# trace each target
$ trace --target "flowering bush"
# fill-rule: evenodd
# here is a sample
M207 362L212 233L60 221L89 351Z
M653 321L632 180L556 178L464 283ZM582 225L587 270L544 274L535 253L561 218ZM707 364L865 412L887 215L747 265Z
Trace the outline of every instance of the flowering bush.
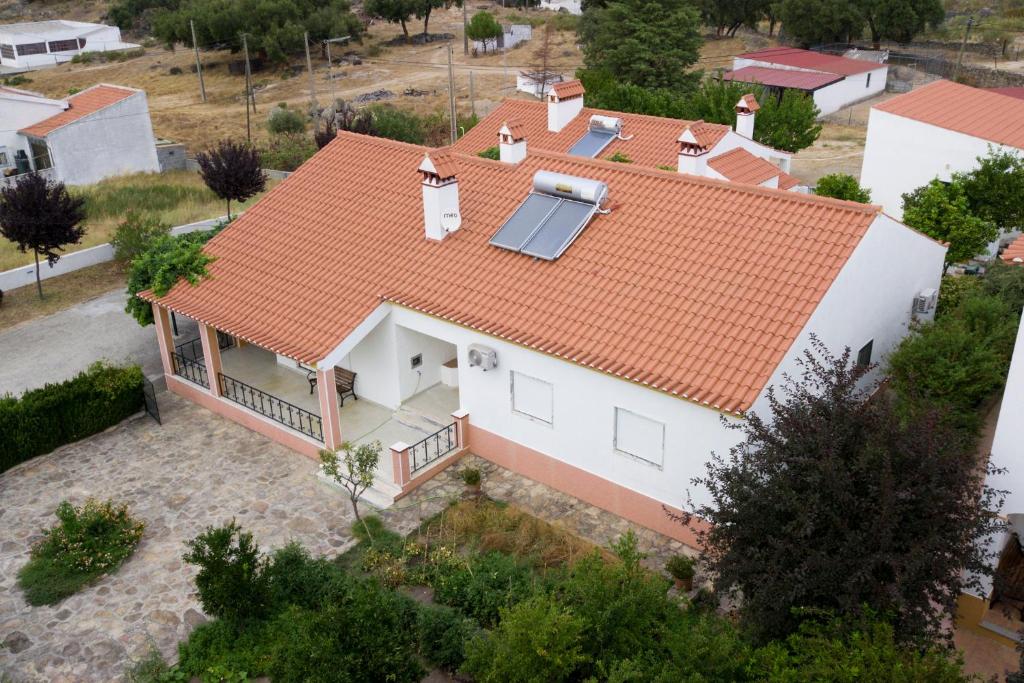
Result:
M19 573L18 580L30 605L53 604L72 594L99 576L115 569L132 554L144 531L145 524L131 517L126 504L116 505L111 501L103 502L88 498L83 506L77 508L67 501L61 502L55 513L59 523L45 532L43 538L32 547L30 560Z

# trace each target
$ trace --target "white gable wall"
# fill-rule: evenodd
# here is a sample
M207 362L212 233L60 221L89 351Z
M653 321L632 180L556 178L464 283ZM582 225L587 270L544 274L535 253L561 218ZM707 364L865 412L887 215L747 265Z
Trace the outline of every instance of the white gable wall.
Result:
M779 167L782 171L789 172L791 164L791 155L783 151L774 149L738 134L734 130L727 133L708 153L709 160L737 148L741 148L760 158L765 159ZM757 121L755 117L755 135L757 130Z
M23 150L29 155L28 143L26 139L17 131L57 114L64 110L67 106L62 101L18 96L10 96L0 93L0 145L0 149L6 147L12 165L15 150Z
M824 116L857 102L874 96L884 91L887 79L887 66L883 65L876 70L847 76L842 80L819 89L813 93L813 98L820 111L820 116Z
M910 192L936 178L948 182L953 173L970 171L977 166L977 158L988 155L990 146L1006 152L1015 149L975 137L872 108L870 112L860 184L871 191L872 202L882 205L886 212L899 219L903 215L902 194Z
M774 385L777 390L782 386L784 373L799 378L800 370L797 361L810 346L812 333L822 341L833 355L838 355L849 345L854 361L860 348L873 339L872 362L882 366L873 373L877 377L891 351L908 332L914 296L923 289L939 288L946 248L884 215L878 215L820 302L766 387ZM764 416L769 413L766 391L762 393L752 409Z

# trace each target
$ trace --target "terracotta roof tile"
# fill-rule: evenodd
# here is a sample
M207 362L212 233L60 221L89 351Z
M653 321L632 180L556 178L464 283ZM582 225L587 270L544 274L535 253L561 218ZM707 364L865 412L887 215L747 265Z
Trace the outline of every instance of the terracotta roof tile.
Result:
M783 175L781 170L770 162L754 155L742 148L737 148L709 160L707 165L730 181L754 185L758 185L774 177Z
M513 140L517 142L525 139L526 135L526 128L517 118L503 122L503 129L507 129Z
M343 132L208 244L211 277L194 286L182 282L160 299L160 304L294 359L313 363L327 356L381 301L390 301L583 365L726 411L743 411L754 401L878 212L878 208L593 160L535 151L515 166L458 153L462 227L438 243L424 237L421 189L416 170L427 148ZM610 187L614 210L594 219L565 254L555 261L541 261L491 246L488 240L531 189L533 173L542 169L602 180Z
M563 100L583 96L585 92L584 86L580 80L574 79L575 80L564 81L553 84L550 89L558 98Z
M1012 263L1024 263L1024 235L1018 237L1006 247L1001 256L1004 261Z
M786 47L775 47L749 53L738 55L738 58L777 64L835 74L843 76L858 74L882 68L886 65L868 61L851 59L798 48Z
M446 150L433 150L426 153L422 166L426 168L432 167L434 171L442 180L456 177L458 174L458 163L453 154Z
M778 184L779 189L788 190L796 186L801 184L801 180L785 172L780 172Z
M722 75L724 80L759 84L767 86L813 91L830 84L843 80L843 76L827 73L788 70L765 67L748 66L740 69L726 72Z
M753 93L749 93L742 96L741 100L748 111L757 112L761 107L754 94Z
M62 112L34 124L20 131L21 133L38 137L44 137L52 131L69 124L97 111L112 105L131 96L140 91L123 87L104 84L99 84L67 98L69 107Z
M1007 96L1014 97L1018 99L1024 99L1024 87L998 87L994 88L986 88L986 90Z
M474 154L497 144L498 132L504 120L516 119L521 125L530 153L537 150L565 153L587 132L591 115L602 115L622 119L622 139L614 139L601 153L601 157L606 158L618 152L629 157L634 164L647 167L676 166L678 162L678 137L688 124L692 124L692 130L702 146L710 148L723 139L732 128L726 125L618 112L584 107L582 111L558 133L551 133L547 127L547 105L543 102L524 100L505 100L492 113L471 129L454 145L454 149L469 154Z
M923 86L874 106L875 109L994 142L1024 149L1024 101L1013 97L944 80L940 80Z

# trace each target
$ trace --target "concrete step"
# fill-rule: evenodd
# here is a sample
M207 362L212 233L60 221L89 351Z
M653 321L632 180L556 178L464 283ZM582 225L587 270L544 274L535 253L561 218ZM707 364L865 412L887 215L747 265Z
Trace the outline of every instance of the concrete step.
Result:
M401 489L392 482L384 478L380 472L375 477L374 484L365 491L360 498L358 502L367 504L378 509L385 509L393 505L397 496L401 493ZM316 476L321 483L335 490L347 499L348 493L343 486L318 468Z
M1022 642L1022 637L1021 633L997 624L984 620L979 623L980 627L993 632L1006 638L1018 643Z

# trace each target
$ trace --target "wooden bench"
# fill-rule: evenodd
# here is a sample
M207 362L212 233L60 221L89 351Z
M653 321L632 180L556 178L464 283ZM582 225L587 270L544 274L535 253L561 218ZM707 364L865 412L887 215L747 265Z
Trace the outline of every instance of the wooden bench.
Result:
M357 373L340 367L334 367L336 389L340 404L342 407L346 397L351 396L354 400L358 400L354 390ZM312 369L307 372L307 379L310 385L310 394L314 393L317 383L317 375L315 370Z

